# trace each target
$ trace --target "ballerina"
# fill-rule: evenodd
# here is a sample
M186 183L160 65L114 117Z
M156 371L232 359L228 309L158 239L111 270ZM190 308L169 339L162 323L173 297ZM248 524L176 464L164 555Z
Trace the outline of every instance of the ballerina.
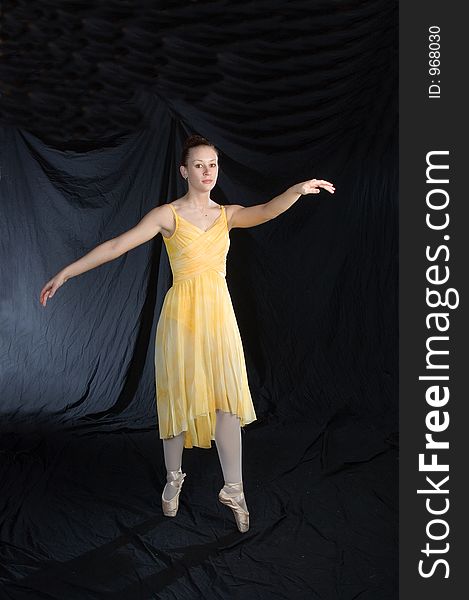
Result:
M217 496L220 502L232 509L239 532L246 532L249 528L249 514L243 490L241 428L257 419L250 392L241 337L226 281L226 259L230 244L229 231L235 227L253 227L273 219L288 209L303 195L319 193L322 188L332 194L336 191L332 183L321 179L313 179L296 184L266 203L247 207L240 205L218 205L209 196L217 181L219 165L217 148L203 136L191 135L184 144L179 169L187 184L187 193L170 203L159 206L149 211L137 225L122 234L99 245L81 258L65 267L46 283L40 293L40 302L44 307L62 285L71 278L115 259L161 233L167 251L173 276L173 284L165 296L157 326L155 344L155 386L159 433L162 440L166 471L166 484L161 495L162 509L166 516L175 517L179 507L179 498L186 473L182 471L183 449L195 446L207 448L215 441L225 483Z

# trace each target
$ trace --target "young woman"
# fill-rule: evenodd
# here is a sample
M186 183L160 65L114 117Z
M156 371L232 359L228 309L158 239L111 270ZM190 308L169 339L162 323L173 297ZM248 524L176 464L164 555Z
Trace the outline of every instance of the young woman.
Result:
M218 178L218 151L214 145L201 136L192 135L185 142L180 163L180 172L188 187L186 194L171 203L159 206L149 211L136 226L119 236L101 244L78 260L67 266L46 283L40 294L40 302L45 307L48 299L69 279L114 259L161 233L167 250L173 275L173 284L165 296L156 332L155 352L156 394L159 432L163 443L167 480L162 496L163 514L174 517L178 510L180 493L185 475L181 469L183 449L196 446L210 449L211 440L215 440L225 483L218 495L219 501L232 509L239 531L244 532L249 529L249 515L243 491L241 427L255 420L256 416L249 389L242 343L226 281L226 259L230 244L229 231L235 227L253 227L273 219L291 207L302 195L319 193L322 188L334 194L334 185L328 181L314 179L292 186L282 194L263 204L247 207L239 205L219 205L209 198Z

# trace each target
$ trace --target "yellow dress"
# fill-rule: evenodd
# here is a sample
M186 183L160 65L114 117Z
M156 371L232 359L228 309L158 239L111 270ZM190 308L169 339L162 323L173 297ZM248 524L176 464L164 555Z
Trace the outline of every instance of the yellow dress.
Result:
M180 216L170 203L175 219L175 232L169 237L163 237L173 274L173 284L165 296L156 332L155 349L156 396L160 438L166 439L185 431L184 447L210 448L215 436L216 408L239 416L241 427L257 419L250 393L242 342L226 280L226 258L230 244L228 225L224 206L220 206L220 214L206 231Z

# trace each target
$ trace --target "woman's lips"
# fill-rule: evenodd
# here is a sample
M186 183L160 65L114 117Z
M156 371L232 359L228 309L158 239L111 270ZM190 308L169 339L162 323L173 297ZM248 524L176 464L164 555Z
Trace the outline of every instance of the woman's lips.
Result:
M202 183L210 183L213 181L211 180L202 180Z

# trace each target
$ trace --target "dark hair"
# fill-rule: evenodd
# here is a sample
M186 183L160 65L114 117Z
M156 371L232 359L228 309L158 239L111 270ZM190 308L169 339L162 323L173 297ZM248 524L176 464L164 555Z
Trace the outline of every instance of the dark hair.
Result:
M190 148L201 146L208 146L213 148L218 156L218 149L209 140L202 136L195 134L188 137L185 141L183 146L180 164L187 167L187 162Z

